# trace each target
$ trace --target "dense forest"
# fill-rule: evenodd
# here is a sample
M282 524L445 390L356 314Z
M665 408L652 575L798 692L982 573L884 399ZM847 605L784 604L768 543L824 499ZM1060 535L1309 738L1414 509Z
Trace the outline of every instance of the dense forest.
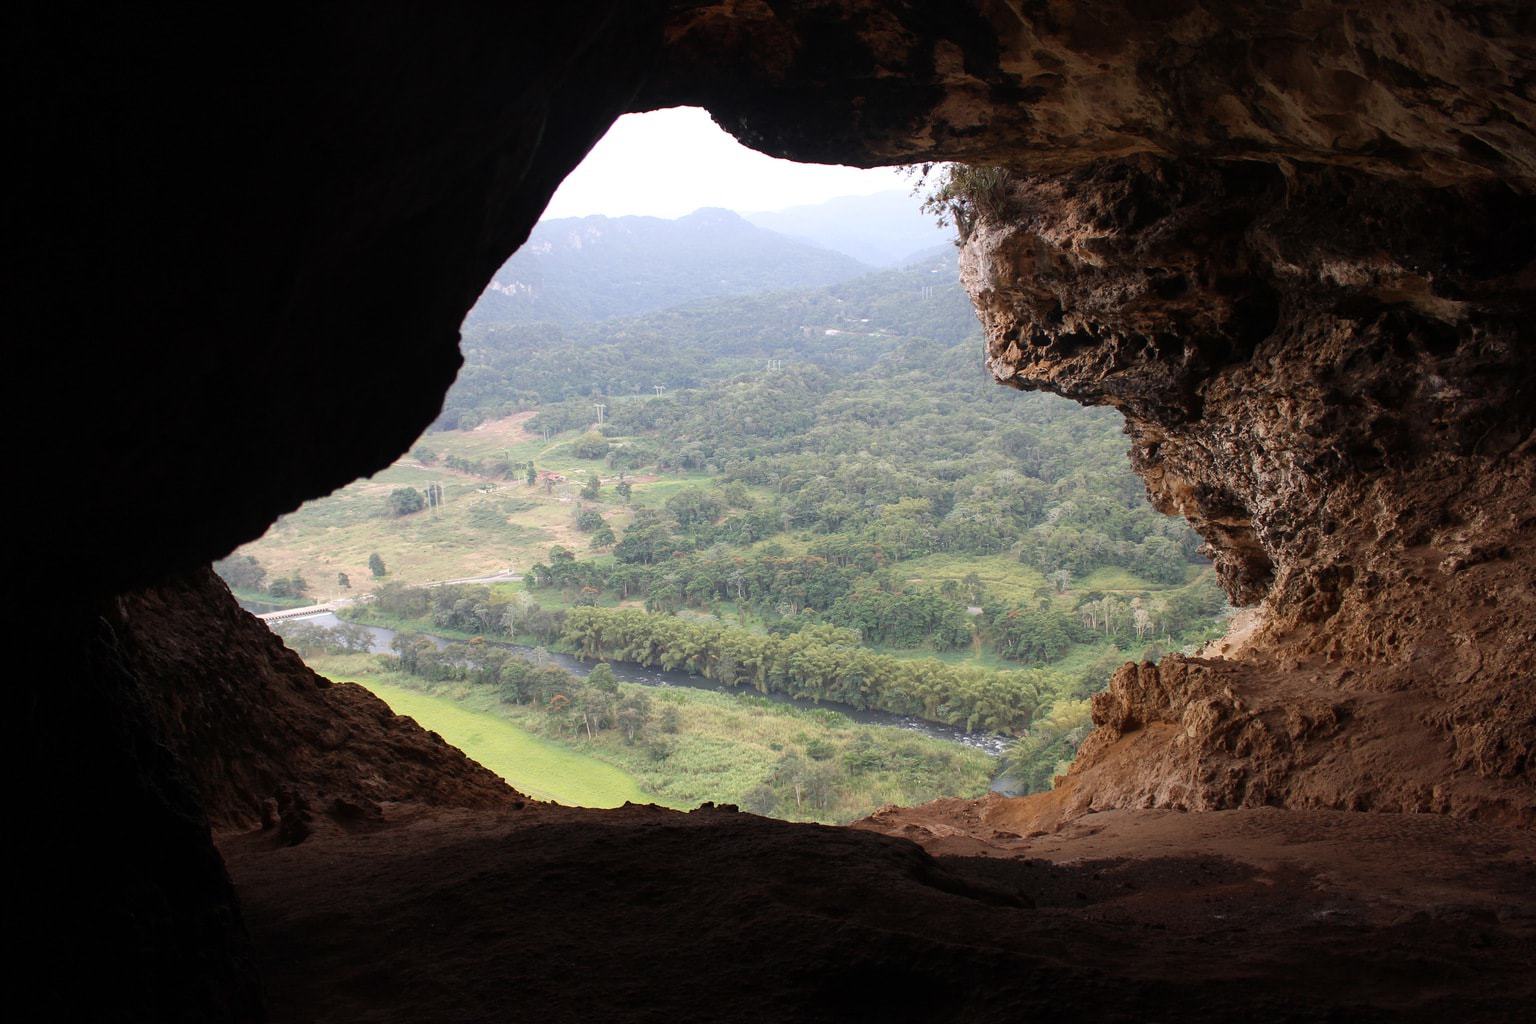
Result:
M542 409L540 428L554 430L583 427L593 421L592 399L620 395L654 395L657 386L670 390L718 384L763 369L771 358L787 366L815 366L835 375L858 371L911 336L953 345L976 331L975 313L957 283L952 248L942 247L929 256L902 267L865 275L826 288L776 291L702 301L650 313L594 321L529 319L467 322L462 344L465 362L436 427L462 430L489 419L528 409Z
M823 286L708 299L622 318L541 320L537 304L466 324L463 368L437 423L412 452L410 473L441 467L487 492L463 522L475 537L564 517L559 539L519 565L521 584L422 588L381 578L371 600L347 613L405 628L517 639L599 658L681 670L800 699L832 701L1017 737L1010 772L1024 789L1048 786L1089 726L1087 700L1121 663L1195 645L1220 633L1226 602L1187 525L1153 511L1127 461L1120 416L1052 396L998 388L983 371L975 315L957 280L953 248L945 247L895 267ZM370 539L438 513L443 489L383 493ZM473 440L514 413L525 440L498 447ZM224 570L249 585L264 567L235 559ZM688 277L661 259L646 273ZM299 572L273 573L290 590Z
M1114 412L996 387L980 369L974 315L956 280L953 250L940 250L902 266L823 288L722 299L590 324L507 323L477 327L466 340L467 363L438 427L461 429L517 409L537 409L527 427L551 438L575 431L569 450L590 466L572 516L587 546L557 546L526 572L531 594L500 602L489 592L424 595L381 594L380 612L445 628L529 638L597 657L686 670L723 681L1021 736L1016 768L1045 785L1084 728L1087 698L1119 662L1189 645L1211 636L1226 604L1186 525L1152 511L1125 458L1120 419ZM633 485L661 473L686 480L654 504L633 502ZM515 480L536 479L532 463L462 467ZM1042 739L1062 714L1073 722L1064 743ZM621 532L608 523L621 508L629 515Z
M372 638L364 628L345 624L332 628L290 622L281 627L285 641L328 674L345 677L350 674L431 695L494 716L625 771L645 788L644 797L687 809L704 800L736 804L749 811L792 819L846 823L891 803L912 804L952 795L979 796L997 769L990 755L971 747L894 728L857 724L829 709L795 707L761 697L644 686L620 681L607 663L598 663L583 676L494 644L461 641L442 646L421 635L399 634L390 654L366 655Z

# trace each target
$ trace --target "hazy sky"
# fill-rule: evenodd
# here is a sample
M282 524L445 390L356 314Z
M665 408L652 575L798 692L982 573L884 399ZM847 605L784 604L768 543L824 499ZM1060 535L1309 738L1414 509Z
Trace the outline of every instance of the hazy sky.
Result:
M799 164L766 156L741 145L699 108L679 108L621 117L553 196L543 217L647 215L673 219L702 207L722 207L742 212L761 212L820 202L831 198L910 188L910 182L892 168L867 170L835 165Z

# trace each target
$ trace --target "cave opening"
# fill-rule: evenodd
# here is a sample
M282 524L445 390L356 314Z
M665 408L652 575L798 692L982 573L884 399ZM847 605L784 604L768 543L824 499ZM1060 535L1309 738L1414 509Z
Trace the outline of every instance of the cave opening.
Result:
M1530 681L1536 430L1531 285L1532 153L1530 19L1508 0L1376 10L1245 4L930 4L776 0L762 4L609 3L578 20L555 8L325 6L303 26L257 19L227 33L212 9L93 14L29 7L10 32L19 185L6 197L13 409L49 399L41 438L14 453L29 496L49 499L8 552L13 610L47 608L36 640L54 664L18 679L15 927L22 989L65 1019L785 1020L881 1019L1518 1020L1530 1010L1536 700ZM867 166L950 159L1012 183L969 222L960 267L992 378L1124 415L1136 470L1158 510L1183 516L1208 543L1225 592L1263 615L1241 644L1124 663L1089 704L1092 730L1048 792L882 808L847 829L778 821L726 807L576 809L531 802L453 746L356 688L318 676L244 611L206 567L309 500L392 465L434 419L460 364L459 323L582 155L621 113L700 104L745 144L777 156Z
M1051 395L1002 393L980 365L981 330L959 280L954 224L969 223L955 184L986 170L823 167L773 159L743 147L697 107L622 116L557 190L526 243L494 275L461 326L463 365L434 422L391 467L278 518L265 535L214 564L234 594L323 677L360 684L532 797L583 807L647 801L686 810L705 801L779 818L849 824L884 806L1048 790L1091 727L1089 704L1121 664L1200 650L1223 633L1228 608L1193 530L1151 507L1123 452L1122 417Z

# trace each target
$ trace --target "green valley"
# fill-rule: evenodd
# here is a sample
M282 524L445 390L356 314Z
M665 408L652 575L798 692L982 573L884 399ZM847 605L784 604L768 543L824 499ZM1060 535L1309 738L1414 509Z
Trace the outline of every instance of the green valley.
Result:
M948 795L978 796L985 791L995 770L994 759L983 751L894 728L858 724L832 710L796 708L750 696L642 686L579 679L558 669L533 667L514 658L518 671L489 672L483 657L395 658L345 652L335 639L313 629L290 633L290 640L318 672L365 686L396 710L439 734L528 796L575 806L612 807L631 800L689 809L707 800L792 820L847 823L890 803L913 804Z
M471 319L464 342L466 365L435 428L390 469L301 508L217 568L242 592L352 601L344 616L442 636L507 640L695 675L806 702L831 701L1013 738L1006 775L1016 789L1048 788L1089 727L1088 700L1119 664L1194 646L1221 634L1227 604L1186 525L1152 511L1126 459L1119 415L1050 396L999 389L975 362L975 322L947 251L822 288L720 298L629 317L559 323ZM625 743L585 737L652 792L674 799L745 800L741 776L692 753L659 773ZM550 738L570 745L576 737L552 727ZM494 582L443 583L501 574ZM778 790L773 813L790 813Z

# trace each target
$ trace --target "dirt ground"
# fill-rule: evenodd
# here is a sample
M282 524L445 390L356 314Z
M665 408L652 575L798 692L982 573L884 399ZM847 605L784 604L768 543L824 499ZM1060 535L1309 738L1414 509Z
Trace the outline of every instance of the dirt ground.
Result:
M269 832L227 835L220 841L258 949L274 1021L925 1021L1527 1021L1536 991L1536 836L1434 816L1252 810L1195 814L1124 811L1089 815L1048 836L991 835L938 803L846 828L793 825L721 809L682 814L647 807L591 812L534 804L501 813L389 809L384 822L324 826L300 845L281 848Z

